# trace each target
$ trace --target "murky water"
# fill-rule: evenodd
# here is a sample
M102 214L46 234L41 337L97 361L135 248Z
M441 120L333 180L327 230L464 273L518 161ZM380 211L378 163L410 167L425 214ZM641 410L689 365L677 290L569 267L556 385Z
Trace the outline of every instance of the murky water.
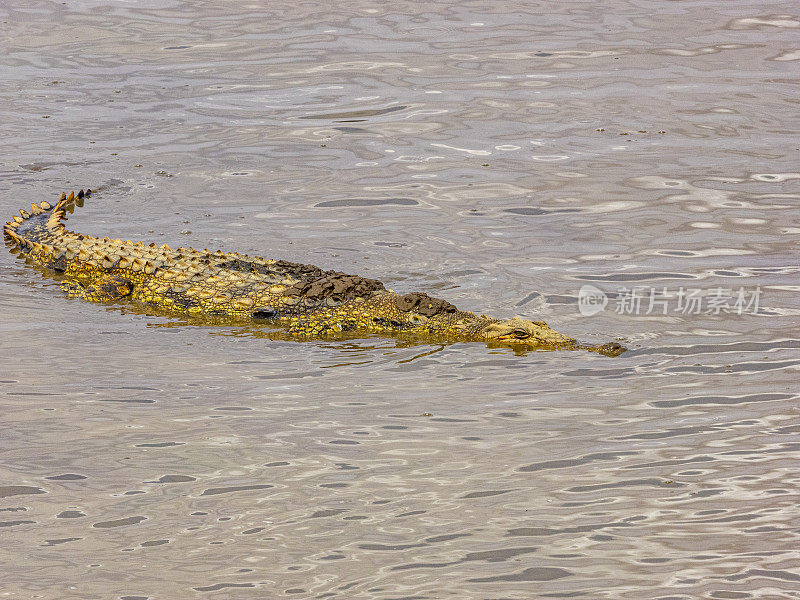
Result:
M510 599L549 598L800 598L798 251L800 183L797 98L800 17L795 3L706 1L515 3L484 2L364 3L75 2L21 1L2 5L1 215L71 188L103 188L69 223L85 233L264 254L378 278L398 291L422 290L491 316L537 318L588 343L624 337L632 350L615 360L588 353L535 352L520 356L480 344L412 345L384 339L302 343L272 339L257 327L195 327L128 308L68 300L55 284L7 253L2 254L2 432L0 442L0 593L9 598L171 598Z

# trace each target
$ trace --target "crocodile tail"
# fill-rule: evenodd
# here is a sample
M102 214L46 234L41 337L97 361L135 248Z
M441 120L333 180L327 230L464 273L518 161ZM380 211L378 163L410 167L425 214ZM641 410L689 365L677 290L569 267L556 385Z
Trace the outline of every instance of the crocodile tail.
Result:
M88 189L77 192L72 191L68 194L62 193L57 204L52 209L47 220L48 227L63 227L63 222L66 218L67 211L72 212L76 205L80 208L83 204L83 199L91 195L93 190Z
M53 205L45 200L39 204L32 203L30 212L23 209L3 226L4 235L11 240L18 246L23 247L30 245L34 240L28 239L31 237L35 238L35 231L44 229L61 233L65 230L64 222L68 210L73 210L76 204L82 205L82 199L91 194L91 190L80 190L77 194L71 191L69 195L62 193L57 203Z

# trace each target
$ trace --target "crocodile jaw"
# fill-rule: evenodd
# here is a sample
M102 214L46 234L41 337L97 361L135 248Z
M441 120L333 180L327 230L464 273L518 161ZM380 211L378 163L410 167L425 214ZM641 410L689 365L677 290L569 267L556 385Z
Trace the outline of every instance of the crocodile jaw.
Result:
M519 318L514 318L504 321L499 321L491 323L480 332L481 336L488 341L521 344L560 347L569 347L577 345L576 340L553 330L543 321L531 321Z

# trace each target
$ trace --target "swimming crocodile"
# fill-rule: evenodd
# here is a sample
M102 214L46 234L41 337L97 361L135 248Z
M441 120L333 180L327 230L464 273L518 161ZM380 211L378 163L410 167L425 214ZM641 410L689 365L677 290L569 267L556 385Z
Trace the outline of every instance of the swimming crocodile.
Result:
M437 341L480 341L506 346L550 349L589 350L609 356L617 356L626 349L616 342L595 346L584 345L551 329L545 322L516 318L501 320L460 310L448 302L420 292L399 294L387 289L379 280L319 269L315 266L232 253L181 248L89 236L67 230L64 224L67 212L81 205L91 190L62 194L55 206L46 201L31 205L30 212L23 210L4 226L4 234L21 255L40 267L57 272L63 280L62 287L71 296L97 302L131 299L145 305L187 315L215 315L241 320L268 321L298 337L320 337L340 332L375 333L397 337L404 334Z

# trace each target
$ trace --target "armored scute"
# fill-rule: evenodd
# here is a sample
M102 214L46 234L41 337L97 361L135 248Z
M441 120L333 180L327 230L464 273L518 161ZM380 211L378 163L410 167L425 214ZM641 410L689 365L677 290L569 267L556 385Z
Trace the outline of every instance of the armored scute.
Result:
M315 266L218 251L214 252L92 237L67 230L63 222L67 212L92 193L83 191L63 195L55 205L45 202L33 204L30 212L23 210L4 226L4 234L24 256L34 263L63 275L62 287L72 296L98 302L128 299L175 313L226 317L236 320L268 321L297 337L318 337L344 332L407 335L438 341L481 341L518 347L539 347L547 349L586 349L610 356L619 355L625 349L617 343L594 346L579 345L574 339L553 331L545 322L520 319L499 320L460 310L448 302L422 293L398 294L385 288L381 281L332 271L325 271Z

